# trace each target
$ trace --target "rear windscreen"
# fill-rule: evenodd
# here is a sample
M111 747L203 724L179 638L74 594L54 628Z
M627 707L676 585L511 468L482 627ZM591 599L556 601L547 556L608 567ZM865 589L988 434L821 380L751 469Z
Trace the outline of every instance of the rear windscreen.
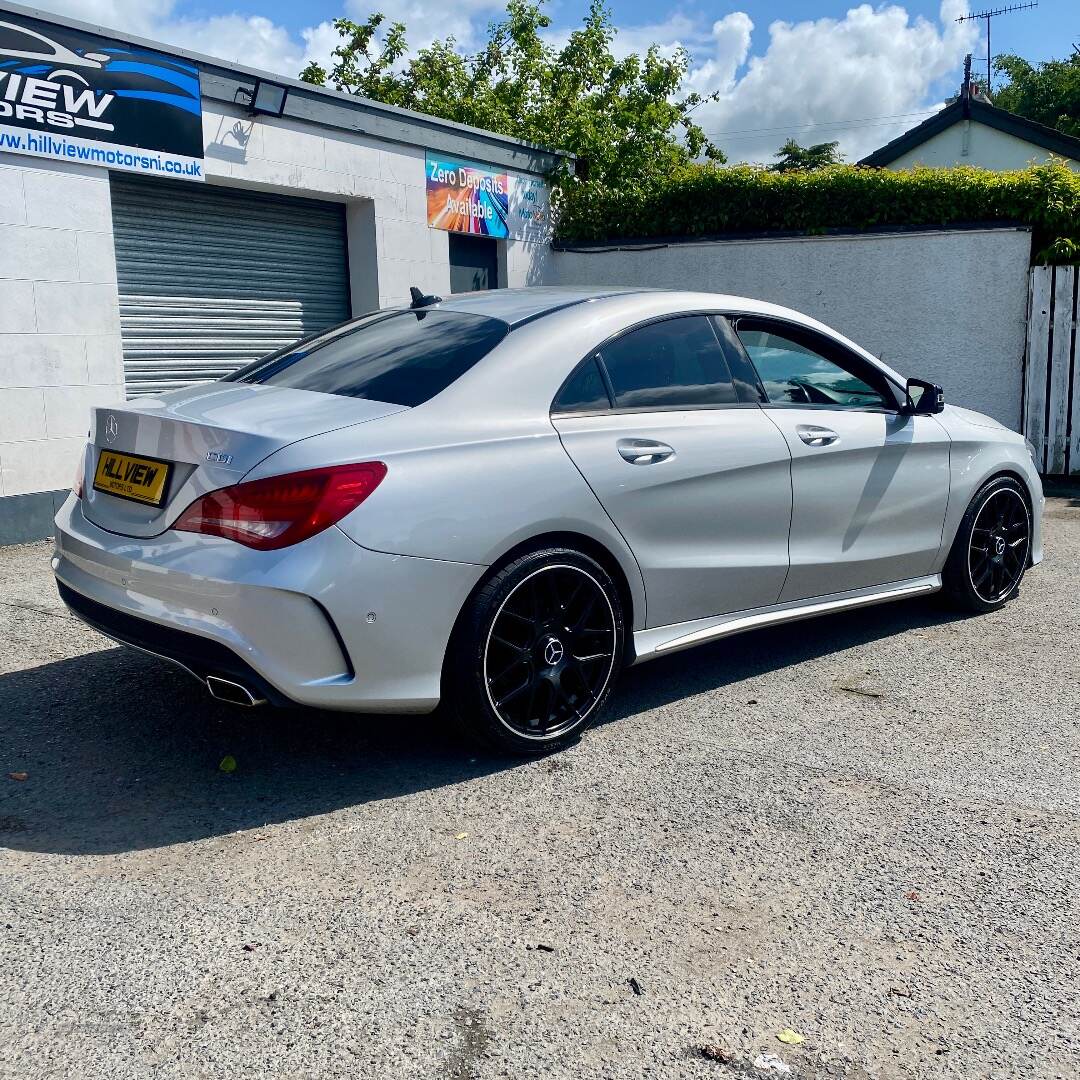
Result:
M412 407L422 404L441 392L492 350L509 332L508 324L484 316L437 310L378 313L302 342L256 362L228 376L228 380L271 385L373 400Z

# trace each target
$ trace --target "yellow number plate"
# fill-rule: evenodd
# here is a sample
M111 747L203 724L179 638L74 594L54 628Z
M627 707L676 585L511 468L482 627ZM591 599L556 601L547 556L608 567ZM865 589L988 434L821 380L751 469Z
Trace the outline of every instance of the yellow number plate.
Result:
M100 453L95 473L94 488L112 495L159 507L164 500L167 479L170 467L169 463L103 449Z

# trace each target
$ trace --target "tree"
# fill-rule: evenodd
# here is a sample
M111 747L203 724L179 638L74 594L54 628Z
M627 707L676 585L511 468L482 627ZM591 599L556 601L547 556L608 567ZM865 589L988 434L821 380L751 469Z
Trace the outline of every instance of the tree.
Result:
M343 41L335 48L330 72L311 62L300 75L303 80L463 123L555 149L564 149L588 161L590 179L611 185L657 182L677 167L703 157L720 163L726 159L694 121L691 113L708 98L680 91L691 57L681 48L666 56L654 45L645 53L617 57L611 49L617 31L602 0L593 0L583 23L560 49L550 43L542 33L552 22L537 2L509 0L504 18L489 24L486 44L475 54L462 53L451 36L409 56L405 26L397 21L380 34L385 16L373 13L363 24L343 18L334 21Z
M838 151L838 141L820 143L807 147L803 147L790 137L774 155L779 161L768 166L769 170L777 172L785 172L795 170L813 170L829 165L842 163L843 157Z
M993 66L996 73L1005 75L1008 81L994 92L993 101L996 106L1080 138L1080 54L1075 53L1066 60L1052 60L1034 65L1018 56L1007 54L996 56Z

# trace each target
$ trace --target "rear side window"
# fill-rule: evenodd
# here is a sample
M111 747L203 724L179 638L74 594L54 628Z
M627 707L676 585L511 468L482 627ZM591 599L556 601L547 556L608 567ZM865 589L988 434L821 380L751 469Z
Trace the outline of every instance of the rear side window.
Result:
M553 404L552 411L559 414L569 414L592 413L609 409L611 403L595 357L591 357L583 363L565 385Z
M262 360L232 375L230 380L271 385L365 399L412 407L424 403L445 389L492 350L508 334L509 326L502 321L476 315L435 309L375 315L300 343L283 353Z
M759 404L764 403L768 400L754 368L742 347L728 319L722 316L712 316L713 326L722 345L739 399L744 403Z
M650 408L673 409L731 404L738 400L725 359L709 319L705 316L684 316L652 323L623 335L601 348L601 358L609 376L617 408Z

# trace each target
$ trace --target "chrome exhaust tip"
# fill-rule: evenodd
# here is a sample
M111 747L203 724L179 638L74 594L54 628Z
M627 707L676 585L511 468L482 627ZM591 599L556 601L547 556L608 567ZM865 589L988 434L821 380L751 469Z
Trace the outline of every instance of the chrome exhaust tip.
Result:
M211 696L218 700L245 707L254 707L266 704L266 699L255 696L248 688L237 682L211 675L206 677L206 684Z

